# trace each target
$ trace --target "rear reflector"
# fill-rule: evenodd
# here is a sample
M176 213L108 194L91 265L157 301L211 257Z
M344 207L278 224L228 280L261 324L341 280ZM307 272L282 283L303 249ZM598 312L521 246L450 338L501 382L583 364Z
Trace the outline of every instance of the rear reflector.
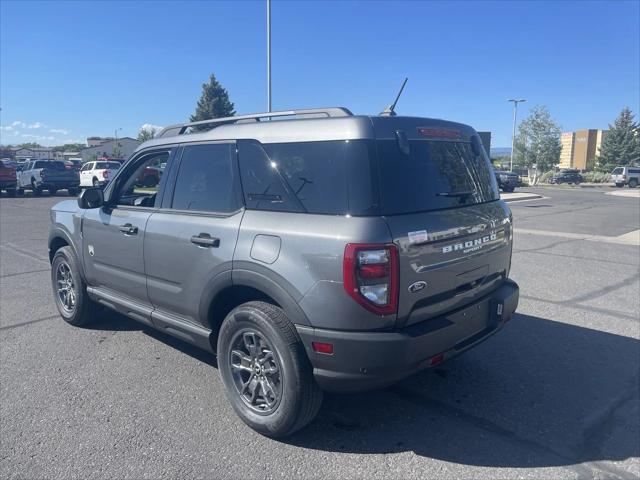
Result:
M312 342L312 346L314 351L318 353L326 354L330 354L329 355L333 354L333 345L329 343L316 342Z
M429 366L435 366L443 362L444 360L444 355L445 354L441 353L430 358L428 362Z

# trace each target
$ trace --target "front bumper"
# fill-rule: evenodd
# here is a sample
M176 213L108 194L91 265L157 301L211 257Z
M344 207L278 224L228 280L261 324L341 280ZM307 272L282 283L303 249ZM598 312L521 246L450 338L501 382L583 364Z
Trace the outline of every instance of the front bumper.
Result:
M507 279L497 290L479 300L456 311L393 332L355 332L317 329L300 325L296 326L312 364L316 380L323 390L338 392L351 392L369 390L390 385L418 371L433 365L432 359L447 360L481 342L502 328L516 310L519 297L518 284ZM333 343L333 355L321 354L313 351L312 342Z

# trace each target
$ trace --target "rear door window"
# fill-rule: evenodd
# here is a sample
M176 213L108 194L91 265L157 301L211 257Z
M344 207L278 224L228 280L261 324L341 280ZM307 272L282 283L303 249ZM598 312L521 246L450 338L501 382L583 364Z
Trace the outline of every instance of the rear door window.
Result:
M177 175L172 204L172 209L208 212L230 213L239 209L241 205L238 188L237 168L235 164L235 144L220 144L192 145L184 148Z
M401 152L395 140L381 140L377 142L380 171L380 189L383 214L398 214L443 209L483 203L499 199L496 179L488 159L482 154L476 155L470 142L434 140L410 140L408 153Z

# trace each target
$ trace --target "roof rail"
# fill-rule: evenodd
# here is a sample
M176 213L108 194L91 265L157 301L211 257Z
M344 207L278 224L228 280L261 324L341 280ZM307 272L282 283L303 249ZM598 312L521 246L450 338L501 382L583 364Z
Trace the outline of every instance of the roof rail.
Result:
M342 107L331 107L329 108L305 109L284 111L268 112L219 118L173 125L168 126L161 130L154 138L159 138L184 134L189 128L193 127L206 126L211 125L211 129L217 126L228 124L243 123L250 121L260 122L263 119L268 119L276 117L297 116L315 116L338 117L353 116L352 112L346 108Z

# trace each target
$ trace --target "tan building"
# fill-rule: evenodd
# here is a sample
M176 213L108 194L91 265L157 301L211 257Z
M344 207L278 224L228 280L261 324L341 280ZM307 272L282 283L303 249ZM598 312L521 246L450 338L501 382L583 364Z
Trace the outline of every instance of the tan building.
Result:
M559 166L561 168L568 168L582 170L586 170L588 165L591 166L592 162L599 153L599 150L607 131L598 129L585 129L574 132L566 132L562 134L561 141L562 147Z

